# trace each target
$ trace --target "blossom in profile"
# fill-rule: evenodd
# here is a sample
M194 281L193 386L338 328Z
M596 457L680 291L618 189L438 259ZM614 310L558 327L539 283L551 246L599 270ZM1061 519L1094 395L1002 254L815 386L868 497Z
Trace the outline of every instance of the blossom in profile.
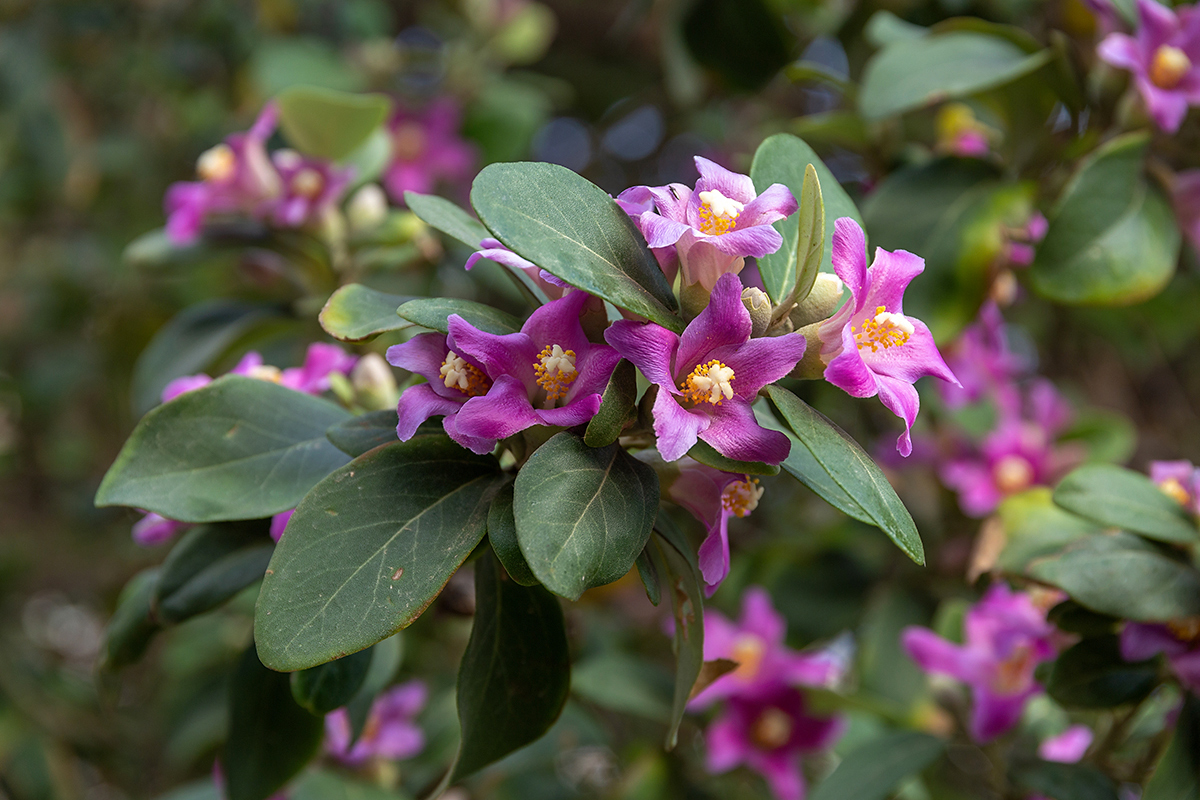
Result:
M1037 665L1055 657L1055 628L1046 620L1044 611L1036 605L1027 594L1014 592L1002 583L996 583L966 614L964 622L964 644L957 644L946 640L927 628L910 626L902 633L902 643L909 655L926 672L955 678L971 687L973 702L968 732L976 742L985 743L1013 728L1018 722L1028 700L1043 691L1032 675Z
M836 220L831 254L835 272L851 293L851 299L818 328L825 379L853 396L863 398L878 395L885 406L905 422L905 430L896 443L902 456L912 453L911 427L919 411L919 396L913 384L922 376L931 375L954 385L959 382L942 357L926 324L903 313L902 296L910 281L924 270L924 259L902 250L890 252L877 247L875 261L867 267L865 235L854 219L844 217Z
M777 464L785 460L791 446L785 434L760 427L750 407L761 388L789 374L804 354L806 342L800 334L751 339L752 321L741 298L742 284L736 275L726 273L717 280L708 306L690 322L681 336L654 323L617 320L605 331L605 338L621 356L634 364L659 389L653 406L654 428L659 451L666 462L680 459L700 438L728 458Z
M296 228L319 222L340 200L354 175L354 168L337 168L327 161L306 157L292 149L282 149L274 152L271 157L280 177L281 194L271 205L270 216L275 225L286 228Z
M1191 6L1181 7L1178 12L1153 0L1135 0L1139 25L1136 36L1112 32L1100 42L1096 51L1101 59L1118 68L1129 70L1153 120L1164 132L1173 133L1179 129L1190 105L1200 103L1200 71L1196 68L1200 58L1200 17Z
M755 510L764 491L757 478L745 474L729 473L704 465L684 456L679 463L679 476L672 482L668 491L671 500L690 511L707 528L707 535L698 552L700 570L711 595L729 573L730 559L728 524L731 517L745 518Z
M1091 728L1085 725L1077 724L1069 727L1061 733L1045 740L1039 745L1038 754L1043 760L1061 763L1076 763L1081 760L1094 739L1094 734Z
M428 693L425 683L420 680L412 680L384 692L374 701L364 728L357 740L351 743L352 733L349 715L345 708L335 710L325 716L325 751L335 759L350 766L357 766L373 759L399 760L413 757L423 750L425 742L423 732L414 720L426 704Z
M470 174L477 159L475 148L460 137L461 114L457 103L448 97L436 99L423 110L397 108L387 125L392 147L391 160L383 176L383 182L388 192L397 203L403 203L403 192L410 191L425 194L433 192L439 182L457 183L465 180Z
M280 384L288 388L310 394L320 394L330 388L330 375L336 373L348 375L358 358L337 345L317 342L309 345L302 366L281 370L276 367L264 364L262 356L254 351L247 352L228 374L240 375ZM167 402L184 393L208 385L213 379L204 373L173 378L164 388L161 395L162 402Z
M479 245L480 249L469 255L464 268L470 271L480 259L488 259L517 272L523 273L544 292L548 299L553 300L559 298L573 287L530 261L520 256L502 244L499 240L490 237L482 239Z
M656 187L637 186L622 192L616 200L629 214L637 213L634 220L652 251L674 246L685 286L698 283L711 292L721 274L741 272L746 256L760 257L777 251L782 245L782 237L771 224L794 213L799 206L790 191L781 184L772 184L759 196L749 176L732 172L701 156L694 158L700 177L693 190L679 183ZM654 210L643 210L651 197Z
M1151 479L1162 491L1175 500L1191 514L1200 515L1200 469L1187 460L1151 461L1149 475Z
M1191 692L1200 694L1200 618L1192 617L1161 624L1152 624L1128 622L1120 634L1120 648L1123 659L1131 662L1147 660L1161 654L1165 656L1173 671L1183 686Z

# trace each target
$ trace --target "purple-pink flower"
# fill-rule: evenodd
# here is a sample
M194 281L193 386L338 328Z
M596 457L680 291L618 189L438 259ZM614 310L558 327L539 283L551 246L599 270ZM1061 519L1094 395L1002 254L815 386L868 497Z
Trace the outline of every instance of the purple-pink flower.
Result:
M1150 478L1162 491L1175 500L1191 514L1200 515L1200 469L1187 460L1172 460L1150 462Z
M678 335L656 324L620 320L613 323L604 336L622 357L632 362L659 390L653 406L654 427L659 451L666 461L679 460L700 438L728 458L777 464L786 459L790 446L786 435L759 427L750 408L761 388L787 375L804 354L806 340L798 334L751 339L751 318L741 299L742 284L736 275L726 273L717 280L708 306Z
M302 366L280 370L276 367L264 364L260 354L253 351L247 352L228 374L241 375L278 383L288 388L310 394L320 394L330 388L330 376L334 373L348 375L358 359L337 345L317 342L309 345ZM167 402L184 393L208 385L213 379L204 373L175 378L164 387L161 397L163 402Z
M922 627L910 626L902 633L902 643L909 654L924 671L956 678L971 687L974 702L970 723L970 734L975 741L985 743L1009 730L1017 724L1027 701L1043 689L1032 677L1037 664L1055 657L1055 628L1045 618L1045 611L1035 605L1028 595L1011 591L1005 584L997 583L991 587L980 601L967 612L964 622L964 644L955 644Z
M1042 760L1063 763L1076 763L1081 760L1093 741L1094 735L1093 731L1086 725L1077 724L1069 727L1060 734L1046 739L1039 745L1038 753Z
M170 519L153 512L143 511L145 516L132 526L131 535L135 543L144 547L150 547L165 543L181 531L191 527L191 524Z
M773 184L758 196L749 176L731 172L699 155L694 160L701 177L692 190L679 183L656 187L639 186L628 189L617 198L619 204L632 216L652 250L675 247L685 286L699 283L711 292L721 274L741 272L746 256L760 257L778 251L783 239L771 224L794 213L799 205L783 184ZM653 198L654 210L646 210L649 198Z
M902 306L903 294L910 281L924 270L924 259L902 250L890 252L878 247L873 265L867 268L865 235L853 218L836 219L831 253L835 272L848 288L852 298L819 327L822 361L826 364L825 379L855 397L871 397L878 394L883 404L905 422L906 429L897 442L897 450L906 457L911 453L911 428L919 410L919 396L913 384L922 376L931 375L954 384L959 382L945 363L925 323L904 315Z
M412 680L382 693L373 704L363 731L358 740L351 744L351 728L348 712L342 707L325 716L326 739L325 749L333 758L348 765L357 766L375 758L394 760L410 758L421 752L425 742L423 732L414 720L426 704L428 689L422 680Z
M383 176L383 183L395 202L402 203L405 190L426 194L433 192L439 181L461 182L470 174L477 157L474 147L462 139L459 134L461 114L458 105L451 98L439 98L422 111L398 108L387 123L392 145L391 161Z
M976 322L964 329L959 337L947 352L946 361L959 383L938 382L937 387L940 395L949 408L958 408L998 393L1011 391L1016 380L1027 373L1030 365L1026 359L1013 352L1009 345L1008 331L997 304L987 300L980 309Z
M338 168L325 161L306 157L291 149L282 149L272 153L272 161L278 172L282 188L280 196L272 203L270 214L272 221L280 227L295 228L320 221L328 211L334 207L341 198L354 175L354 168Z
M1181 125L1189 106L1200 102L1200 72L1197 68L1197 61L1200 57L1200 17L1191 6L1181 7L1177 12L1153 0L1136 0L1139 28L1135 37L1120 33L1111 33L1098 45L1097 52L1101 59L1114 66L1131 71L1139 91L1153 120L1165 132L1174 133Z
M1171 668L1186 689L1200 695L1200 618L1192 617L1163 624L1127 623L1121 633L1120 644L1122 657L1127 661L1141 661L1149 659L1161 653L1165 655Z
M731 517L746 518L756 508L764 490L757 479L745 474L728 473L707 466L685 457L679 461L679 476L671 483L668 493L672 500L689 511L705 525L708 533L698 552L699 566L710 596L727 576L730 568L730 552L728 534L728 522Z

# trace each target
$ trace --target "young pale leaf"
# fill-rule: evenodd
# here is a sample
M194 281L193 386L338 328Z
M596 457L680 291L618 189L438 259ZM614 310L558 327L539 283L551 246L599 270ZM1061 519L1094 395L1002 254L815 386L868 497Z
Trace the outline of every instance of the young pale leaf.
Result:
M818 175L814 166L810 163L806 168L799 201L799 231L796 250L797 268L794 286L791 290L791 301L798 303L804 300L811 291L824 259L826 220L824 202Z
M394 409L387 409L363 414L332 426L326 432L326 436L336 447L352 457L357 457L378 446L397 441L398 412ZM432 432L442 435L442 428L439 423Z
M1154 661L1126 662L1121 655L1118 637L1112 634L1084 639L1063 652L1054 663L1045 688L1052 699L1067 708L1104 709L1141 701L1158 685L1158 667Z
M472 632L458 672L457 703L461 734L459 751L447 780L453 782L467 776L541 737L559 716L566 702L570 681L570 661L562 613L557 599L541 587L523 587L505 578L496 559L486 555L475 562L476 610Z
M522 586L538 585L538 581L521 552L517 537L513 508L514 488L512 483L507 483L498 491L493 499L488 516L488 537L493 551L511 578Z
M333 337L346 342L360 342L367 341L383 333L411 327L412 323L397 317L396 308L412 299L411 297L384 293L359 284L346 284L332 294L319 314L319 321L323 329Z
M158 567L139 572L124 587L118 599L118 604L106 628L103 666L107 669L119 669L140 659L160 626L153 615L152 602L160 571Z
M1143 474L1111 464L1091 464L1079 467L1066 476L1054 490L1053 499L1056 505L1103 526L1122 528L1155 540L1189 545L1200 539L1200 534L1179 503L1167 495Z
M312 715L296 704L291 693L289 676L268 669L261 664L253 644L242 656L232 676L229 701L229 733L221 759L229 800L264 800L280 789L314 757L324 736L323 717Z
M277 98L280 126L289 143L306 155L335 161L347 157L360 147L383 122L389 113L391 102L387 96L380 94L349 93L311 86L294 86L283 91Z
M786 296L796 283L796 276L806 270L805 260L816 245L814 241L808 250L801 252L801 233L810 224L815 234L818 228L816 221L820 219L821 241L820 271L832 272L832 242L833 226L824 224L825 220L850 217L862 225L862 217L856 206L821 160L807 143L793 135L781 133L771 136L760 145L754 156L750 174L756 189L760 193L774 183L784 184L799 201L800 207L796 215L773 224L784 240L779 251L757 260L768 296L776 303ZM818 202L806 201L805 182L810 164L818 180Z
M135 428L100 485L95 500L97 506L125 505L146 509L179 521L202 522L262 518L293 508L318 481L349 459L325 438L327 428L350 417L350 413L328 401L261 380L229 374L204 387L186 393L150 411Z
M872 740L847 755L833 772L812 794L812 800L882 800L890 795L901 780L922 770L936 760L944 752L945 742L933 736L911 730L888 734Z
M457 314L476 328L492 334L503 335L520 331L522 321L512 315L484 304L472 301L448 298L423 298L408 301L395 310L395 314L415 324L443 334L448 333L448 317L453 314Z
M324 664L291 674L291 689L293 697L300 706L315 714L324 714L348 704L363 686L372 662L374 648L369 648Z
M217 607L262 578L273 551L265 520L252 522L214 523L189 530L172 549L162 566L162 571L155 590L154 603L158 616L164 623L177 623Z
M536 450L519 472L515 481L514 510L517 537L530 569L543 585L558 595L576 600L586 589L614 582L629 572L650 535L659 501L658 478L652 469L615 444L602 448L590 448L575 434L560 432Z
M1159 761L1142 795L1143 800L1190 800L1200 795L1200 762L1195 755L1200 752L1200 699L1190 694L1185 697L1184 704L1175 726L1175 731L1167 750Z
M636 415L637 386L635 369L631 363L622 359L617 365L603 393L600 408L595 417L588 422L584 436L584 442L590 447L602 447L616 442L627 421Z
M1200 614L1200 574L1191 566L1163 555L1158 547L1132 534L1119 533L1088 536L1070 544L1059 554L1033 561L1026 570L1030 576L1060 588L1080 604L1094 611L1137 621L1164 622Z
M484 168L474 180L470 201L485 225L510 249L563 280L679 333L684 323L676 314L678 304L664 274L629 217L603 190L565 167L546 163L496 163Z
M404 193L405 202L409 209L427 224L474 249L478 249L482 240L490 237L490 232L464 210L450 201L434 195L425 195L410 191Z
M773 385L766 388L768 399L785 427L773 422L765 412L756 409L756 416L764 426L783 431L792 441L792 448L782 467L832 505L854 518L879 528L907 555L918 564L924 564L923 545L911 516L878 466L856 442L832 422L785 389Z
M273 669L288 671L310 667L365 648L393 634L419 616L484 536L487 513L500 471L492 456L477 456L443 437L429 436L374 449L329 476L310 492L296 510L268 568L255 613L255 636L263 662Z

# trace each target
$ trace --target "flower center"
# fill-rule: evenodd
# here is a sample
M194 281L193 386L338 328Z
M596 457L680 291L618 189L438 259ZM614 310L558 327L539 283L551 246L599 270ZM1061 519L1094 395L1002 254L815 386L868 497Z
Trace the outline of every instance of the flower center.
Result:
M728 485L725 489L722 496L722 506L740 519L746 517L755 510L764 491L759 485L758 479L749 479L744 481L736 481Z
M393 152L393 158L404 161L414 160L424 152L426 145L426 135L421 125L415 122L407 122L398 126L392 136Z
M733 396L732 382L735 372L718 360L712 360L696 367L680 385L685 398L698 405L704 401L718 406L722 401Z
M1000 695L1015 695L1025 690L1028 686L1034 663L1034 654L1032 648L1025 644L1015 647L1012 655L997 664L997 669L993 682L993 687Z
M269 365L260 365L251 368L246 374L249 377L274 383L280 383L282 378L282 371L277 367Z
M309 199L314 199L319 196L324 187L324 180L320 172L312 168L303 168L292 178L291 187L295 195Z
M733 674L743 681L751 681L757 674L766 651L765 642L758 636L746 633L738 636L734 643L730 656L732 660L738 663L738 667L734 670Z
M771 750L780 748L787 744L791 738L793 723L791 718L785 711L773 706L765 710L754 723L751 730L751 738L755 744L764 749Z
M735 200L725 197L719 190L701 191L698 196L701 202L699 213L701 219L700 230L704 233L711 235L721 235L730 230L735 224L738 216L744 208L743 204Z
M1178 503L1185 507L1190 505L1191 498L1186 488L1176 478L1170 478L1159 484L1159 489Z
M563 398L578 375L576 368L576 353L572 350L563 350L559 344L545 346L539 354L539 361L534 363L533 368L537 376L536 381L547 393L547 400L551 401Z
M861 331L852 326L850 331L854 334L859 351L867 346L875 353L881 347L885 350L894 346L898 347L906 343L915 330L913 325L901 314L887 312L885 306L878 306L874 317L864 318Z
M231 147L223 143L215 146L203 152L197 161L196 169L198 177L204 182L223 182L231 178L235 172L237 159L235 154Z
M1035 475L1034 468L1027 459L1019 455L1010 454L1000 458L993 468L993 478L996 486L1003 494L1010 494L1023 490L1033 483Z
M1192 63L1187 55L1181 49L1167 45L1162 45L1155 51L1150 67L1149 76L1152 83L1159 88L1169 90L1176 88L1192 68Z
M1167 627L1174 636L1183 641L1188 642L1193 642L1200 639L1200 616L1194 616L1172 621L1167 623Z
M478 368L468 363L453 351L449 351L439 371L446 387L458 389L462 393L469 397L481 396L487 393L491 383Z

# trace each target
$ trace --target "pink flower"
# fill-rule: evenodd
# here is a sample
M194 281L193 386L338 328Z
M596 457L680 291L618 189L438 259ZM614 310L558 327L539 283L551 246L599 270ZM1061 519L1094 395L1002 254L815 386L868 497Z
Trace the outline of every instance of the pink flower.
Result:
M1121 633L1120 644L1122 657L1129 662L1147 660L1161 653L1165 655L1171 668L1185 688L1194 693L1200 694L1200 618L1193 617L1164 624L1127 623Z
M993 394L1010 391L1014 381L1029 371L1029 362L1010 349L1008 331L998 306L989 300L980 309L977 321L965 329L947 352L946 361L959 383L938 382L937 388L944 402L951 408L959 408Z
M362 734L354 744L350 744L351 730L348 712L343 708L329 713L325 719L326 732L325 749L331 756L345 764L356 766L375 758L394 760L405 759L417 755L424 747L424 735L414 720L426 704L428 691L424 681L412 680L382 693L374 702Z
M156 513L143 511L145 516L133 525L131 532L132 537L135 543L144 547L150 547L165 543L174 537L178 532L190 528L191 524L166 518Z
M1083 756L1092 743L1094 736L1093 731L1085 725L1074 725L1069 727L1059 735L1044 740L1040 745L1038 751L1039 755L1043 760L1064 763L1077 763Z
M354 175L354 168L338 169L328 162L303 156L294 150L284 149L272 153L272 161L278 172L282 186L281 195L271 204L270 217L276 225L286 228L296 228L320 221L328 211L338 203Z
M931 375L953 384L959 382L944 361L926 325L918 319L905 316L902 307L903 294L909 282L924 270L924 260L906 251L889 252L877 247L874 264L867 268L865 238L862 230L852 218L844 217L835 221L832 257L835 272L850 290L852 298L820 326L821 358L826 365L825 379L855 397L863 398L878 395L885 406L905 422L906 429L897 442L897 450L905 457L911 453L911 427L919 411L919 396L913 385L921 376Z
M289 368L281 371L276 367L264 364L261 355L253 351L248 352L228 374L241 375L277 383L294 390L310 394L320 394L330 388L330 375L334 373L348 374L358 359L337 345L322 343L312 343L308 347L303 365L297 368ZM163 402L167 402L184 393L208 385L213 379L204 373L175 378L164 387L161 397Z
M1187 460L1176 460L1172 461L1155 461L1150 463L1150 479L1169 496L1194 515L1200 515L1200 469Z
M668 490L671 499L688 510L707 527L708 534L698 552L699 566L710 596L730 572L730 552L728 534L728 522L731 517L745 518L756 508L764 490L758 484L758 479L745 474L728 473L704 465L685 457L679 461L680 473Z
M405 190L426 194L433 192L439 181L459 182L468 177L477 159L476 150L459 136L460 112L456 103L449 98L439 98L422 111L398 108L387 124L392 140L392 159L383 177L383 183L396 202L402 203Z

